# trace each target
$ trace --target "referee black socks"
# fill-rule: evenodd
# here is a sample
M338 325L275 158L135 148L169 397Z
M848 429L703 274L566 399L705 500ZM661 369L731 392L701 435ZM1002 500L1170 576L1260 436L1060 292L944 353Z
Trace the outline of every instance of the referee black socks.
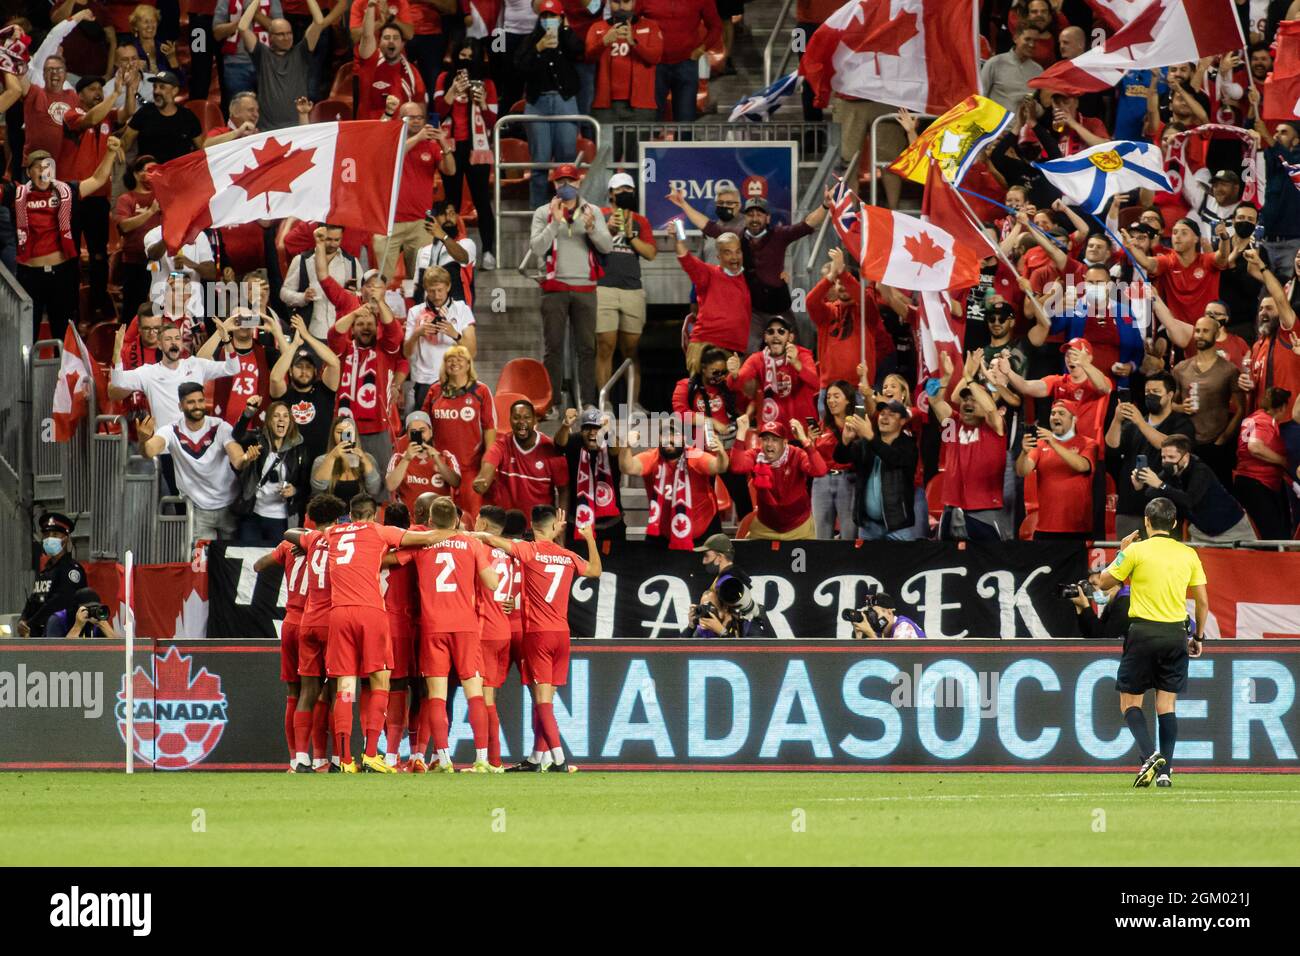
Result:
M1160 752L1166 759L1167 763L1161 773L1168 773L1172 771L1174 759L1174 751L1177 740L1177 721L1176 712L1171 712L1164 714L1158 714L1157 718Z
M1145 761L1155 750L1142 708L1135 706L1127 709L1124 714L1125 720L1138 745L1141 760Z

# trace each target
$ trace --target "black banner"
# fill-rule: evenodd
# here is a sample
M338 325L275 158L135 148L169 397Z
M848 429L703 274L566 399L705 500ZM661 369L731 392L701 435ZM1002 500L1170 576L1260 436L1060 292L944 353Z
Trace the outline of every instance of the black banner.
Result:
M756 600L765 607L777 638L850 638L851 626L842 620L841 611L860 607L869 585L895 596L899 613L916 621L929 639L1074 637L1079 634L1071 604L1054 596L1057 583L1078 581L1086 574L1086 552L1082 544L1043 542L963 544L944 542L889 542L862 544L820 541L783 544L741 541L736 546L737 565L753 577ZM668 551L640 542L613 543L610 554L602 556L604 574L597 580L577 579L569 602L572 635L605 639L678 638L687 624L689 609L713 580L697 553ZM209 547L209 639L275 638L285 599L278 569L256 576L251 567L267 549L215 543Z
M1114 685L1118 646L1057 641L997 642L580 642L574 644L569 684L557 694L555 712L566 748L580 765L612 769L789 770L1130 770L1136 761L1136 747L1119 711ZM287 762L277 644L199 641L145 644L135 656L134 751L139 769L284 769ZM122 644L3 641L0 646L0 769L122 768L126 735ZM1300 641L1211 641L1203 658L1191 661L1188 688L1179 700L1180 731L1176 756L1179 771L1299 771L1300 713L1296 705ZM517 760L532 743L530 700L514 674L498 696L504 758ZM456 692L451 705L450 740L456 760L472 760L473 744L464 695Z

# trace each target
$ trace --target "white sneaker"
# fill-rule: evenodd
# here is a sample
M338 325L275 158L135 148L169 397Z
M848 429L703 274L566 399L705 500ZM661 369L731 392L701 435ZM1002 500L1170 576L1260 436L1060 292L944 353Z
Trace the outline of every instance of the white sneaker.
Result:
M481 266L484 271L494 271L496 268L496 261L494 255L488 251L483 257Z

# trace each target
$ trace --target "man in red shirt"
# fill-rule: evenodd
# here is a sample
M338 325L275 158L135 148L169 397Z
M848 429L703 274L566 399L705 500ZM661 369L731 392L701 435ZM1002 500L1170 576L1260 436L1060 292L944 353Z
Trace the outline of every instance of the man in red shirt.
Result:
M654 122L656 116L655 83L656 69L663 51L663 34L657 22L637 14L637 0L609 0L609 20L597 20L586 34L586 57L588 62L596 64L596 82L592 108L594 117L603 124ZM614 145L614 162L621 162L624 154L624 137L616 135Z
M944 508L940 526L940 540L1009 541L1014 535L1003 510L1003 480L1007 465L1005 427L1001 413L986 387L974 380L980 354L976 352L951 392L960 400L956 411L947 399L953 368L948 352L941 352L942 373L939 392L930 399L931 409L940 425L946 465L942 487Z
M806 432L803 423L792 418L787 425L780 421L767 422L758 429L762 454L755 456L750 450L733 448L731 470L741 474L752 474L753 487L757 490L756 514L749 531L749 537L766 540L791 540L812 539L816 537L809 493L809 480L828 474L828 465ZM804 447L796 447L787 441L789 433ZM737 448L744 437L738 428Z
M1097 442L1077 431L1075 405L1058 398L1052 405L1049 420L1050 428L1027 429L1016 465L1017 474L1024 479L1034 471L1038 476L1039 518L1034 540L1058 538L1087 539L1092 536L1092 463L1097 460Z
M388 464L385 482L388 491L404 504L413 515L416 511L418 497L431 492L440 495L452 495L461 483L462 478L458 460L450 450L440 450L433 445L431 418L426 412L418 410L409 413L406 419L407 435L400 439Z
M260 326L247 327L242 323L251 310L239 309L226 320L213 319L217 329L196 352L196 357L223 361L236 356L240 362L240 370L236 375L220 379L213 388L213 414L233 425L250 409L250 400L257 396L259 407L246 417L256 420L270 403L269 371L279 361L279 352L263 345L259 338L259 331L272 335L278 330L278 319L263 313L259 318ZM257 275L245 276L245 288L250 290L250 303L255 303L254 307L262 310L268 290Z
M1085 338L1074 338L1060 347L1066 355L1067 375L1050 375L1038 380L1026 380L1016 373L1004 356L999 357L999 364L1007 376L1011 387L1026 397L1071 401L1077 406L1078 432L1100 444L1102 437L1108 397L1113 389L1112 383L1093 363L1092 346Z
M1171 230L1171 251L1153 257L1145 253L1124 233L1125 244L1138 264L1155 279L1157 290L1175 318L1191 325L1204 314L1209 303L1219 298L1219 272L1227 268L1231 243L1221 242L1216 253L1201 252L1200 229L1192 219L1180 219Z
M386 114L386 102L391 95L399 104L413 101L423 104L426 100L426 85L420 74L404 55L406 38L402 29L394 22L384 23L376 37L375 29L377 0L370 0L365 8L361 34L357 51L357 72L360 94L356 107L358 120L383 118Z
M1282 285L1270 269L1264 265L1257 250L1249 250L1243 255L1252 267L1252 274L1263 280L1267 294L1259 303L1256 320L1258 333L1251 350L1249 371L1239 379L1239 387L1251 397L1253 407L1262 407L1265 389L1272 386L1284 388L1291 394L1286 405L1285 417L1289 417L1300 394L1300 336L1296 327L1296 314Z
M438 759L433 772L455 773L449 743L449 721L446 706L450 673L454 671L466 695L476 751L473 767L465 772L491 773L488 762L488 718L483 697L481 634L477 600L481 587L492 593L499 587L498 575L490 563L488 550L481 541L456 531L459 519L457 508L449 497L439 495L428 507L429 526L447 532L445 539L415 552L421 606L429 612L421 618L419 633L419 669L426 682L427 695L421 703L417 755L422 760L431 736Z
M393 654L387 614L379 581L384 556L390 547L421 547L442 541L447 535L439 531L416 532L374 523L378 503L368 495L359 494L349 503L351 521L335 525L326 531L293 529L286 532L286 541L311 549L323 537L327 546L331 604L325 654L326 674L337 681L333 728L336 754L349 756L342 764L343 773L359 772L350 755L349 742L358 677L369 678L369 712L360 715L366 742L362 765L368 772L395 773L376 753L389 697L389 677Z
M406 277L414 277L416 273L416 255L428 242L425 218L432 204L439 173L449 176L455 173L455 160L452 146L446 133L438 126L428 122L427 106L421 101L403 103L398 111L398 119L407 124L404 160L394 221L391 232L387 236L380 234L374 235L374 248L382 276L392 276L398 253L403 256Z
M330 701L321 695L325 684L325 653L332 605L328 569L328 548L325 534L347 511L346 503L332 495L320 494L309 500L306 517L314 524L317 534L308 542L299 537L298 548L305 556L306 596L297 628L297 669L300 691L293 719L295 772L337 772L342 754L336 750L332 762L327 762L328 736L326 727ZM308 753L309 739L315 756L312 760Z
M478 601L483 667L483 693L487 714L488 761L493 772L503 772L500 750L500 727L496 704L496 692L504 683L510 667L512 632L512 617L520 619L522 614L512 614L506 610L507 605L513 610L518 603L522 581L522 572L513 556L500 548L490 547L488 560L499 581L495 589L487 589L480 580ZM504 533L506 514L504 509L490 505L479 509L474 531L500 536Z
M751 419L763 424L788 421L795 419L806 422L816 417L816 401L821 382L818 366L811 351L795 343L793 325L785 316L778 314L770 318L763 332L764 349L748 357L742 366L738 377L745 395L751 400L748 412Z
M655 95L658 113L663 113L667 109L670 95L673 120L677 122L694 122L697 116L698 60L709 50L718 48L722 38L722 24L714 0L643 0L642 14L659 25L663 35L663 50L656 70Z
M534 507L556 504L557 489L568 486L567 463L550 438L537 431L535 410L530 402L520 399L510 407L511 434L500 435L484 455L478 475L473 482L473 490L503 508L518 508L528 515Z
M715 346L731 352L743 353L747 350L751 317L751 298L743 267L743 254L739 236L734 233L725 233L715 240L719 261L718 265L706 264L689 252L684 242L679 240L676 245L677 259L695 287L698 303L686 350L686 367L692 375L698 371L701 355L706 348Z
M576 529L587 545L587 560L555 543L563 539L565 521L563 512L550 505L541 505L532 510L533 541L515 541L495 535L483 535L484 540L491 546L514 556L522 566L525 616L524 646L541 734L534 740L534 750L528 759L509 770L547 772L544 756L548 751L556 770L573 773L576 768L566 765L561 738L553 709L554 689L567 683L570 636L568 606L574 577L599 578L602 572L601 561L590 524Z
M822 278L809 293L806 300L809 318L818 332L817 348L820 388L824 389L837 380L855 382L860 377L869 382L876 382L878 366L874 335L883 325L875 299L869 290L866 299L865 323L860 313L860 304L864 301L858 281L845 270L842 250L836 249L829 253L829 262L823 267ZM858 364L865 364L865 374L859 377ZM866 332L865 350L862 344Z
M643 477L649 502L646 540L656 542L675 550L692 550L697 542L721 530L713 479L729 470L729 456L715 436L709 452L687 447L673 419L664 419L658 447L633 456L631 448L639 443L640 435L634 430L629 433L627 443L619 449L619 469L624 474Z
M78 104L77 94L67 83L67 68L63 56L58 53L61 41L81 22L95 19L92 11L83 9L74 16L54 26L32 56L26 73L21 79L23 94L24 167L33 152L42 151L58 156L62 146L64 113Z
M280 628L281 649L280 654L281 680L286 686L286 703L284 717L284 728L291 772L296 764L298 755L295 738L295 715L300 694L299 655L299 625L307 597L308 573L307 555L286 541L282 541L271 551L259 558L253 568L258 575L274 566L281 568L287 598L284 618Z

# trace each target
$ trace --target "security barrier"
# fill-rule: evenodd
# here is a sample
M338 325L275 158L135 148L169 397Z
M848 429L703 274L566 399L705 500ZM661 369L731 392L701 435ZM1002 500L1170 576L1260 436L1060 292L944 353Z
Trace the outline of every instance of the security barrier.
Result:
M129 452L125 418L110 415L95 417L95 433L91 440L91 517L91 559L109 558L116 559L122 554L122 513L126 466ZM100 424L112 427L112 431L100 431Z
M30 298L9 271L0 264L0 610L19 610L30 591L34 575L31 563L31 515L32 487L30 464L30 363L33 347L32 306Z

